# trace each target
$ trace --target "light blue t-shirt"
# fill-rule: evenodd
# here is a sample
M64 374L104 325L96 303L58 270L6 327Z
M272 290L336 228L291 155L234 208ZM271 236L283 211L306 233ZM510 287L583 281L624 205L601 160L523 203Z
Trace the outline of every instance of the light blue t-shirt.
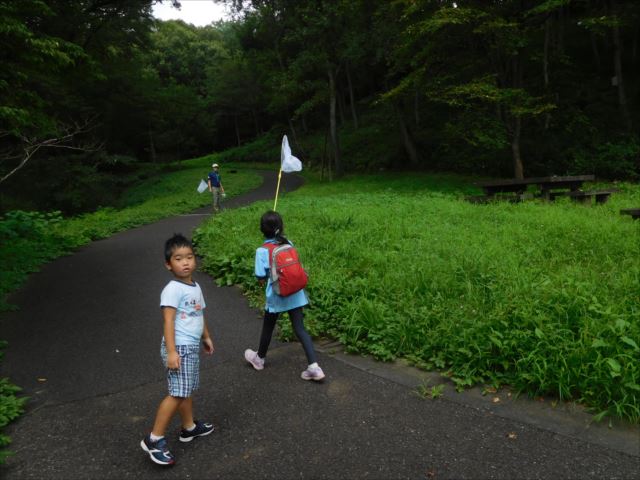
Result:
M172 307L176 309L175 326L175 345L199 345L201 340L204 327L203 309L206 307L203 295L200 286L195 282L191 285L175 280L173 280L166 285L161 294L160 307Z
M262 246L256 249L255 260L255 274L257 278L268 279L266 290L266 301L265 310L272 313L276 313L288 311L308 304L308 300L304 289L285 297L277 295L273 290L271 285L271 281L269 277L269 250ZM265 240L270 243L277 243L275 239Z

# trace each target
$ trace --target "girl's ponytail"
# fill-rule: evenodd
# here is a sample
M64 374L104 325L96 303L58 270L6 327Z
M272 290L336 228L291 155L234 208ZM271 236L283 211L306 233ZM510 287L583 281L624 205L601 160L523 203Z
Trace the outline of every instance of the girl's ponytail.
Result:
M260 223L260 229L266 239L274 238L279 244L290 244L289 240L285 237L283 221L280 215L274 211L268 211L262 215Z
M290 242L284 235L280 233L280 229L277 229L275 233L275 237L276 241L280 244L290 244Z

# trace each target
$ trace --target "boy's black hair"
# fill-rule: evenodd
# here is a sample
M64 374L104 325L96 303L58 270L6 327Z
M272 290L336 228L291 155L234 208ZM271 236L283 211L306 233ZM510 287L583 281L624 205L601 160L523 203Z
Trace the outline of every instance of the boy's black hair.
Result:
M183 247L187 247L193 250L193 246L191 241L180 233L176 233L170 238L165 242L165 261L168 262L170 261L172 254L176 249Z
M282 218L279 213L270 210L264 213L261 218L260 225L260 229L266 239L274 238L281 244L285 243L290 244L288 240L284 235L284 226Z

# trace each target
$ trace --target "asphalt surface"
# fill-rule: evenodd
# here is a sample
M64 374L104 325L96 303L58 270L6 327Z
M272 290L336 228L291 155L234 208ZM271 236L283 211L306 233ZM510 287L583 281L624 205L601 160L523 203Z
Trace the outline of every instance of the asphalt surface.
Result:
M196 417L215 423L215 433L185 445L177 441L178 419L167 434L177 463L170 468L153 465L138 443L152 426L156 408L167 391L158 352L162 329L158 304L160 291L171 277L163 265L162 243L175 232L189 233L209 214L209 208L117 234L48 264L9 299L20 308L0 316L1 338L10 341L0 373L20 385L31 399L26 413L4 431L14 440L10 449L15 452L0 469L2 479L169 478L244 479L248 478L301 479L430 479L637 478L640 473L640 439L638 426L595 424L581 410L567 406L551 406L549 401L517 399L505 391L482 395L478 389L458 395L446 384L443 396L432 401L419 396L417 386L440 378L399 363L383 364L364 358L345 354L339 344L318 340L320 363L328 377L321 383L308 383L298 378L306 363L299 344L273 342L264 371L256 372L243 360L244 349L256 347L261 325L260 312L250 307L236 287L218 287L205 273L195 275L203 289L208 308L205 315L217 349L213 357L202 357L201 388L194 397ZM276 175L266 174L261 188L225 203L227 209L274 196ZM302 182L297 176L283 175L284 192L298 187Z

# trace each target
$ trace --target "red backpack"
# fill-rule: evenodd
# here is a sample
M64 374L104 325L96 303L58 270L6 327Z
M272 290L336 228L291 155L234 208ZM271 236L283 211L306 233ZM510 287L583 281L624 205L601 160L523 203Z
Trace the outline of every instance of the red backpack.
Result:
M301 263L296 249L291 244L276 244L269 242L265 242L262 247L269 249L269 276L271 280L273 291L280 296L288 296L302 290L307 284L308 280L308 276Z

